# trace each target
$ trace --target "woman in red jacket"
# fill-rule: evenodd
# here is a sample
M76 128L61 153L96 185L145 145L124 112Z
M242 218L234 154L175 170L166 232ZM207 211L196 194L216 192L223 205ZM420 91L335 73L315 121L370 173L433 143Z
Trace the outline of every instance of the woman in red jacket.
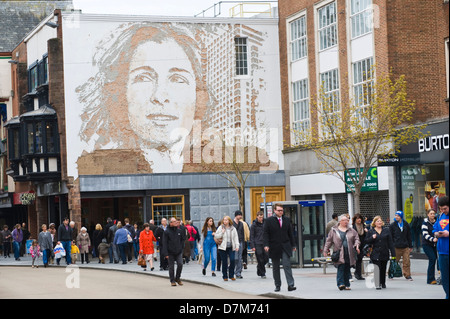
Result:
M154 247L153 242L156 242L156 239L152 231L151 231L148 223L146 223L142 226L144 226L144 230L140 232L139 241L140 253L147 262L148 263L150 263L150 269L152 272L154 268L153 265L153 261ZM140 267L144 268L144 271L148 270L146 265Z

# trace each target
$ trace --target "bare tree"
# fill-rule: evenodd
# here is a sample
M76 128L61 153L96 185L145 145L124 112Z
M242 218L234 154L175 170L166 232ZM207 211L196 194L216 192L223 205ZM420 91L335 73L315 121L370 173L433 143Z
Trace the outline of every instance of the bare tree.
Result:
M392 80L392 74L383 75L375 79L373 68L363 74L363 83L357 87L354 87L353 98L347 103L342 103L337 93L330 91L322 82L317 98L311 100L311 109L317 116L317 122L308 129L304 130L294 130L294 135L298 144L291 147L301 149L311 149L322 164L326 171L339 177L353 193L355 201L355 213L360 213L360 201L361 189L366 179L369 169L377 164L378 156L398 153L400 147L425 136L421 131L426 127L422 125L413 124L414 117L415 103L407 98L407 83L404 75ZM348 172L349 182L345 177L345 172ZM349 172L354 169L354 173Z

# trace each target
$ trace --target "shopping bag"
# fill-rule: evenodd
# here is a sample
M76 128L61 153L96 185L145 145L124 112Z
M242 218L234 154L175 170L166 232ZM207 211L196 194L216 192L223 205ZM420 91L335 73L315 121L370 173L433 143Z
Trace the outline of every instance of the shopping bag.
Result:
M55 257L56 259L61 258L65 256L66 254L65 250L62 245L63 244L60 244L56 245L53 251L54 251Z
M391 260L390 263L388 273L388 277L390 278L401 277L403 276L401 267L400 266L396 260Z

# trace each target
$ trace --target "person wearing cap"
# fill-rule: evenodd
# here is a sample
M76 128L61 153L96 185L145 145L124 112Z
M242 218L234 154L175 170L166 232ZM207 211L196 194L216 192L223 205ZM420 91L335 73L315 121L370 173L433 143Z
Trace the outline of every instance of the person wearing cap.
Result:
M393 241L395 249L395 253L398 261L403 257L403 265L402 270L404 277L408 280L412 281L410 267L410 254L412 250L412 242L411 231L410 226L406 220L404 220L404 215L402 211L397 211L395 214L395 219L393 223L389 227Z

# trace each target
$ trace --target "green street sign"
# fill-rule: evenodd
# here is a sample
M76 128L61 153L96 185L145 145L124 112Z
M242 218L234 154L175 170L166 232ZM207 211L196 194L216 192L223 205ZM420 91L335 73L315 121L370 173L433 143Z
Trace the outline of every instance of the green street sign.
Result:
M376 191L378 191L378 186L377 167L371 167L368 171L365 181L361 189L361 192ZM352 192L355 188L352 181L351 176L355 176L356 170L354 169L350 169L347 171L345 171L346 188L346 192L348 193ZM359 172L362 173L363 169L360 169Z

